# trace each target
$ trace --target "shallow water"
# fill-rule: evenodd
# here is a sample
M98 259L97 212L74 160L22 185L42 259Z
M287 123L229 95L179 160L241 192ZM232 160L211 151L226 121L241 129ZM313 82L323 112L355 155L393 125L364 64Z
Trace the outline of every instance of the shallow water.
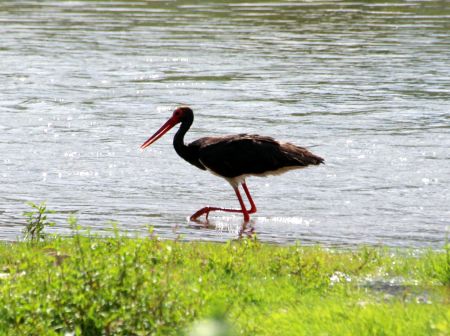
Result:
M442 247L447 237L450 214L450 168L449 164L450 132L450 4L439 1L246 2L44 1L4 1L0 3L0 239L17 239L24 224L25 201L47 201L48 207L59 212L51 217L58 222L53 231L67 233L66 216L75 211L80 224L96 231L111 228L110 220L118 221L121 230L144 235L151 224L158 235L170 238L181 234L185 239L225 241L237 237L242 221L240 217L222 213L212 214L209 229L185 219L203 205L238 206L228 182L192 167L177 156L172 147L171 133L143 152L138 146L164 122L177 104L190 104L197 117L187 137L189 141L202 136L247 132L264 134L305 146L326 159L326 165L268 178L252 178L247 181L259 210L250 223L260 240L279 243L294 242L340 245L369 244Z

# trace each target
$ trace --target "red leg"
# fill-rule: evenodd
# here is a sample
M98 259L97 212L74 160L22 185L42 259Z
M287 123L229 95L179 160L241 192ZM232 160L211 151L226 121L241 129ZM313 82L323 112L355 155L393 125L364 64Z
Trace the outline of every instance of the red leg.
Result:
M246 195L250 203L251 207L250 211L249 209L248 212L249 214L256 213L257 209L255 204L252 198L245 182L243 182L242 185Z
M216 207L205 207L199 210L190 217L190 220L196 220L196 219L204 214L206 214L206 219L208 219L209 213L209 212L214 211L221 211L228 212L243 213L244 217L244 221L249 221L249 215L249 211L246 210L245 205L240 194L238 187L234 187L235 192L241 207L241 209L232 209ZM252 213L256 211L256 206L255 208L252 199L250 202L252 206L251 212L250 213ZM246 193L247 197L249 197L248 189L245 187L244 189ZM252 198L250 197L249 201Z
M249 215L248 211L247 211L244 203L239 191L238 187L235 187L234 189L237 197L239 201L241 208L241 212L243 213L244 217L244 221L247 222L249 221Z
M196 220L204 214L206 214L206 219L208 219L209 213L209 212L214 211L220 211L231 212L242 213L242 211L238 209L232 209L216 207L204 207L193 214L190 218L190 220Z

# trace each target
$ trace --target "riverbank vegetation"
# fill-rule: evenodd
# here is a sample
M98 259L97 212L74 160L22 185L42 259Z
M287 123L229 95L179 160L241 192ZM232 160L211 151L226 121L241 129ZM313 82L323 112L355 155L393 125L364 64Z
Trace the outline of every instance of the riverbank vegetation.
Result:
M354 250L332 249L315 246L279 246L257 242L257 238L234 241L224 244L200 242L162 241L150 231L146 237L133 238L121 236L115 231L108 237L99 237L76 229L76 219L70 218L75 234L70 237L48 237L44 239L10 243L0 243L0 335L267 335L448 335L450 315L449 296L450 291L449 246L440 251L426 250L393 250L385 248L363 247Z

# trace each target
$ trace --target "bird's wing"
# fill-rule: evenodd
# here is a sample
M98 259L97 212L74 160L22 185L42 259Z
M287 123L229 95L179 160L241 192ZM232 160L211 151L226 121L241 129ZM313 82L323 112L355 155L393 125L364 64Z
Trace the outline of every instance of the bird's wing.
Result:
M280 143L272 138L258 135L239 134L235 135L217 138L204 138L197 140L202 142L199 151L199 161L209 169L222 176L230 178L246 174L262 174L288 167L303 166L322 163L322 159L314 155L304 148L287 143Z

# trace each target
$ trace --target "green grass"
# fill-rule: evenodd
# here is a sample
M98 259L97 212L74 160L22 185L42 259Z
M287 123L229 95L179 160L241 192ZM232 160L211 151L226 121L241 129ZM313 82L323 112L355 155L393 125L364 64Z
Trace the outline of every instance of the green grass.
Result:
M78 335L185 335L192 329L189 335L200 335L200 329L218 329L217 335L446 335L450 327L449 291L450 287L449 247L442 251L420 250L395 251L387 249L364 247L354 250L345 250L298 246L278 246L260 243L253 239L220 244L196 242L162 241L150 233L147 238L125 238L117 234L110 238L103 238L78 233L72 238L57 237L40 242L0 243L0 335L54 335L68 333Z

